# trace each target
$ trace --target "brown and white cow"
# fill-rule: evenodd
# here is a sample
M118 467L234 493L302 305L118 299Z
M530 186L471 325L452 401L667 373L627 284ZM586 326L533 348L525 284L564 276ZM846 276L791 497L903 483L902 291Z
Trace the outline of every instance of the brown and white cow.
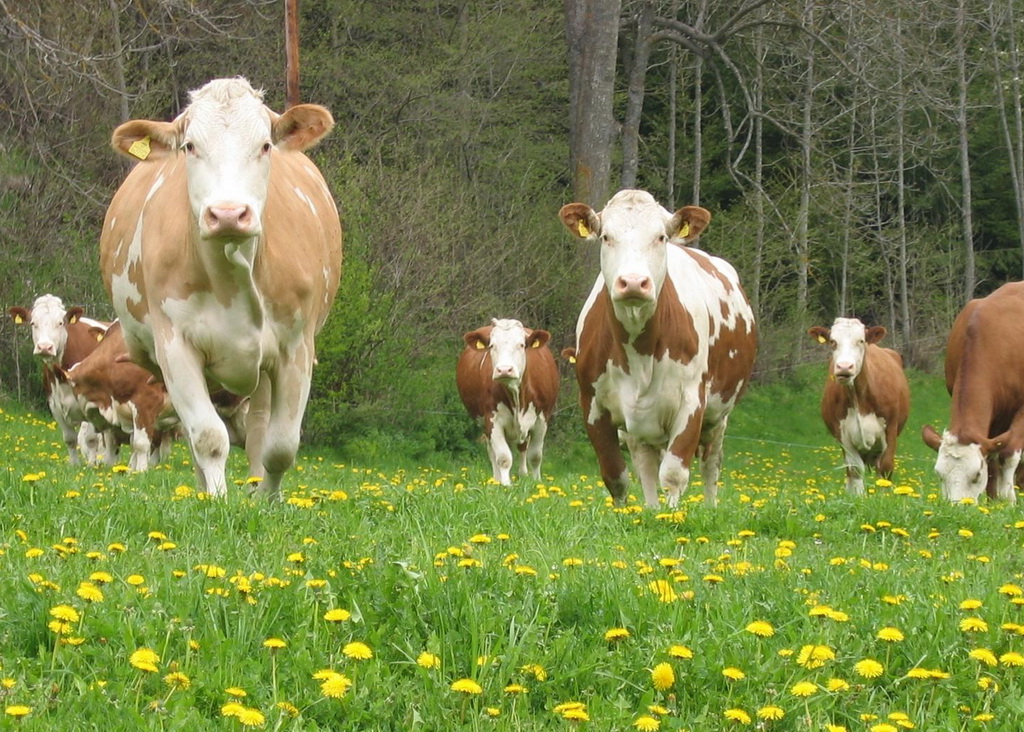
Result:
M517 445L520 456L520 475L540 480L544 439L560 386L558 369L548 345L550 334L544 330L530 330L514 319L493 319L492 324L467 333L463 337L466 344L459 357L456 373L458 392L469 414L482 423L494 480L503 485L509 485L513 459L511 445Z
M847 491L861 496L864 492L863 478L865 463L872 466L881 477L888 479L892 476L897 439L909 416L910 386L903 369L902 357L896 351L878 346L887 331L883 326L866 327L860 320L840 317L835 319L831 327L813 326L807 333L818 342L830 346L830 358L827 378L821 402L821 414L826 427L844 449Z
M941 435L928 424L922 428L924 442L938 452L935 469L941 481L944 498L955 502L967 498L977 500L986 489L989 496L1015 502L1014 477L1024 446L1024 372L1016 366L1020 356L1020 344L1024 342L1024 282L1005 284L986 297L971 300L956 318L948 338L945 366L946 386L952 398L949 425Z
M163 384L153 381L151 373L126 359L127 351L120 322L116 320L106 331L98 347L87 357L66 371L66 376L80 402L84 414L98 432L107 433L113 430L119 442L127 438L131 446L130 469L143 472L166 457L178 422Z
M329 132L334 121L325 107L299 104L279 115L264 105L262 95L242 78L214 80L190 94L190 105L172 122L131 120L113 131L112 147L137 162L108 207L101 239L100 261L104 282L119 317L132 360L152 371L165 383L193 453L199 487L218 497L226 493L225 466L230 438L209 394L221 386L236 395L252 395L246 429L260 462L249 465L252 476L266 475L261 488L268 496L279 496L282 476L295 460L315 356L313 339L327 317L338 288L343 240L337 210L322 174L303 152Z
M84 417L72 389L60 376L60 370L66 370L86 357L98 347L98 340L90 331L94 328L104 329L110 324L83 317L82 307L65 308L61 298L46 293L35 300L31 310L18 306L9 308L9 313L16 324L31 324L35 356L41 360L44 388L49 408L60 430L72 464L79 464L81 454L89 464L96 462L102 450L98 435Z
M649 508L659 505L659 486L667 488L669 505L675 507L688 485L693 458L701 449L705 502L716 503L725 431L730 412L748 384L756 355L757 333L753 312L730 263L687 245L696 240L711 220L708 210L690 205L670 214L646 191L624 190L616 194L599 214L581 202L563 206L559 217L574 237L601 242L601 271L577 321L576 372L586 429L599 460L602 477L615 502L625 501L630 479L619 445L618 431L623 432Z

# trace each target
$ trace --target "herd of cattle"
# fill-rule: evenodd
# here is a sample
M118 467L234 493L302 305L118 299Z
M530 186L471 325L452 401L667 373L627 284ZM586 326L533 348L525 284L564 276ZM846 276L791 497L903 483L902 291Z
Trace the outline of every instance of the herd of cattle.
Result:
M121 444L131 443L130 468L141 471L164 456L173 436L182 435L190 446L199 488L219 497L226 493L225 465L230 444L245 445L251 481L267 496L279 497L282 475L294 462L315 359L314 339L335 300L341 270L342 234L335 203L319 170L303 153L330 131L334 123L327 109L299 104L278 115L243 78L214 80L190 94L190 105L172 122L131 120L113 131L112 147L136 163L108 207L100 238L101 276L118 318L112 324L91 319L51 294L38 297L31 309L10 307L15 322L31 324L35 354L41 358L48 401L72 460L115 462ZM601 270L577 320L575 345L561 352L574 364L585 427L599 462L602 479L616 503L626 500L630 480L620 444L627 445L648 506L658 507L663 487L673 508L688 485L696 456L702 465L705 502L715 504L728 417L750 381L757 349L757 325L735 270L729 263L692 246L710 222L710 212L694 205L670 213L645 191L623 190L599 212L580 202L563 206L558 216L573 237L600 243ZM952 401L950 425L941 435L927 426L922 436L938 453L936 467L947 499L978 498L983 490L1013 502L1015 473L1024 443L1024 375L1006 367L1024 324L1024 283L1014 283L967 305L952 327L947 351L946 378ZM529 329L517 320L499 319L466 334L456 370L457 387L468 412L482 423L495 481L510 483L515 445L520 455L520 473L539 480L544 438L558 392L559 375L546 330ZM844 449L848 491L862 493L865 464L887 478L892 472L897 438L908 417L910 392L899 353L877 346L886 329L839 317L830 328L811 327L809 335L831 347L829 377L822 400L822 419Z

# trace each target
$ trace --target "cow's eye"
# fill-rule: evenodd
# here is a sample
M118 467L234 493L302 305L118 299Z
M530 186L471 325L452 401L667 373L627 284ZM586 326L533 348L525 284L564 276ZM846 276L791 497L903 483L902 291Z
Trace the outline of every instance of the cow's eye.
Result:
M830 340L829 342L829 346L834 349L835 348L837 347L837 344L835 340Z
M183 146L184 151L189 154L195 154L195 145L190 141L186 141Z
M272 147L272 144L268 141L263 144L262 149L263 154L267 154L271 151Z

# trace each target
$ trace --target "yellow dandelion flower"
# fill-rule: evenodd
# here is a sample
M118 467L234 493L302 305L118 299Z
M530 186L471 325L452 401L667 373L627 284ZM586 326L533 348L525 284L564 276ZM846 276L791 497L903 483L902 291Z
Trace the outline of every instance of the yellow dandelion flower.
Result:
M722 670L722 674L727 680L737 681L745 678L745 673L740 669L733 667L727 667Z
M790 692L792 695L805 698L810 696L817 692L818 688L816 684L808 681L802 681L791 687Z
M891 724L883 722L873 725L869 728L871 732L899 732L899 729L895 726Z
M482 688L477 682L472 679L467 678L463 678L452 683L451 690L469 695L477 695L482 693Z
M907 678L918 679L931 679L931 672L927 669L920 667L912 667L906 674Z
M548 675L546 670L541 664L525 664L520 669L521 672L533 676L534 679L542 682L546 680Z
M865 678L878 678L884 671L884 667L876 660L868 658L857 662L854 666L854 670L861 676Z
M899 629L892 627L886 627L879 630L876 637L880 640L891 642L900 642L904 640L904 634Z
M321 682L321 691L324 696L330 698L343 698L353 684L352 680L344 674L334 672L330 672L328 676Z
M265 722L265 716L257 709L245 707L241 707L234 716L243 727L262 727Z
M163 680L166 684L174 689L188 689L191 685L191 681L189 677L183 673L179 672L174 672L165 676Z
M736 708L731 708L724 711L723 715L727 720L736 722L742 725L749 725L752 720L749 714L744 711L744 710Z
M980 617L973 616L971 617L964 618L960 621L959 626L960 630L964 632L986 632L989 628L988 624Z
M661 722L652 716L644 715L637 718L631 725L641 732L656 732L659 730Z
M573 709L568 709L561 714L563 718L570 721L583 722L589 722L590 720L589 716L586 710L582 708L571 708Z
M825 728L825 732L847 732L847 728L841 725L827 724Z
M760 637L770 637L774 635L775 631L774 627L769 622L758 620L750 623L746 626L745 630L750 633Z
M129 664L140 670L152 673L159 671L156 665L160 660L159 656L153 650L144 647L138 649L131 654L129 658Z
M1003 584L998 590L999 593L1009 597L1018 597L1024 595L1024 589L1017 585L1013 584Z
M278 701L276 707L289 717L294 718L298 716L300 712L298 708L293 704L287 701Z
M628 630L624 628L612 628L605 632L604 636L604 640L608 642L614 642L628 638L630 634Z
M436 669L441 667L441 660L439 656L428 652L423 652L418 655L416 663L419 666L426 669Z
M998 661L994 653L988 649L984 648L978 648L969 652L969 658L976 660L990 666L996 666Z
M652 670L651 675L652 682L656 690L660 691L664 691L672 687L675 682L675 675L672 666L665 662L657 664Z
M826 689L832 693L846 691L850 689L850 684L845 680L838 678L830 678L826 685Z
M983 691L991 690L998 693L999 686L993 677L983 676L978 679L977 684L979 688Z
M79 597L87 602L93 603L96 602L102 602L104 598L103 594L99 587L91 582L87 581L82 581L76 591L76 593Z
M348 620L351 618L351 614L348 610L338 608L327 611L323 617L327 622L343 622Z
M768 705L757 710L756 715L759 719L770 721L776 721L781 719L784 717L785 713L783 709L774 705Z
M237 698L244 698L247 696L247 692L243 689L239 687L229 687L224 690L227 695Z
M648 583L648 591L652 594L656 595L661 602L666 603L670 603L677 600L678 596L669 582L663 579L659 579Z
M31 713L32 709L31 707L24 705L10 705L5 708L5 714L16 719L23 718Z
M500 716L501 712L500 708L494 707L486 707L484 711L489 716L487 717L495 718Z
M1016 652L1008 652L1003 654L999 657L999 661L1005 666L1011 666L1015 667L1024 666L1024 655Z
M960 610L974 610L979 608L983 606L982 601L977 599L971 598L963 600L959 605Z
M990 713L980 713L975 715L973 719L978 722L985 723L994 719L996 717Z
M355 660L368 660L373 657L373 653L370 647L364 643L360 642L350 642L343 647L342 651L345 656Z
M684 645L671 645L668 650L668 655L675 658L688 659L693 659L693 653L691 649Z
M513 683L508 685L503 688L504 693L512 695L528 693L528 688L521 684Z
M66 623L77 623L80 619L80 615L76 609L68 605L58 605L52 608L51 608L49 612L51 616Z
M288 645L284 640L274 637L266 639L263 643L263 647L274 651L284 648Z
M145 579L142 575L136 574L132 574L125 578L125 582L130 585L137 587L145 583Z
M814 644L812 645L803 645L798 655L796 662L801 666L808 669L814 669L819 668L827 662L835 659L835 652L831 647L821 644Z

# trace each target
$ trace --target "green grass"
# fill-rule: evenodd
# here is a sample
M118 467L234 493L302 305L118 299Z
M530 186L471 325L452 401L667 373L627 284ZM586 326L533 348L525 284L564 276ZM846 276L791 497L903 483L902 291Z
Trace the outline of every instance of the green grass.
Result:
M806 369L788 385L753 388L732 420L719 508L705 508L693 486L679 512L611 508L596 474L596 462L570 445L551 446L544 484L490 485L482 446L468 464L344 463L327 451L304 448L281 505L249 501L239 486L221 503L194 494L186 449L178 444L168 464L144 474L70 467L50 421L8 403L0 417L0 646L0 730L191 730L255 728L297 730L627 730L654 720L665 730L900 730L1018 730L1024 701L1024 608L1016 602L1024 568L1024 522L1016 506L950 506L941 501L930 454L917 434L923 421L943 425L949 400L937 379L914 373L914 410L901 444L893 486L876 486L861 500L844 495L840 454L817 417L819 369ZM352 681L340 699L324 695L323 669ZM159 659L146 671L130 662L137 649L151 649ZM827 645L821 666L800 662L802 649ZM78 618L60 628L52 612L61 605L73 608ZM99 599L82 585L97 572L107 573ZM353 641L371 648L373 658L358 660L344 653ZM865 658L882 664L877 678L858 673ZM769 623L774 634L762 637L746 629L754 620ZM480 694L451 689L462 678L479 683ZM901 630L902 641L879 640L883 627ZM241 454L232 454L231 475L244 478ZM656 689L651 675L655 667L670 687ZM349 612L335 623L323 617L332 608ZM779 720L761 720L773 706L783 710ZM743 679L727 680L726 668L740 669ZM269 638L286 643L276 651L263 646ZM22 719L9 714L20 706L32 710Z

